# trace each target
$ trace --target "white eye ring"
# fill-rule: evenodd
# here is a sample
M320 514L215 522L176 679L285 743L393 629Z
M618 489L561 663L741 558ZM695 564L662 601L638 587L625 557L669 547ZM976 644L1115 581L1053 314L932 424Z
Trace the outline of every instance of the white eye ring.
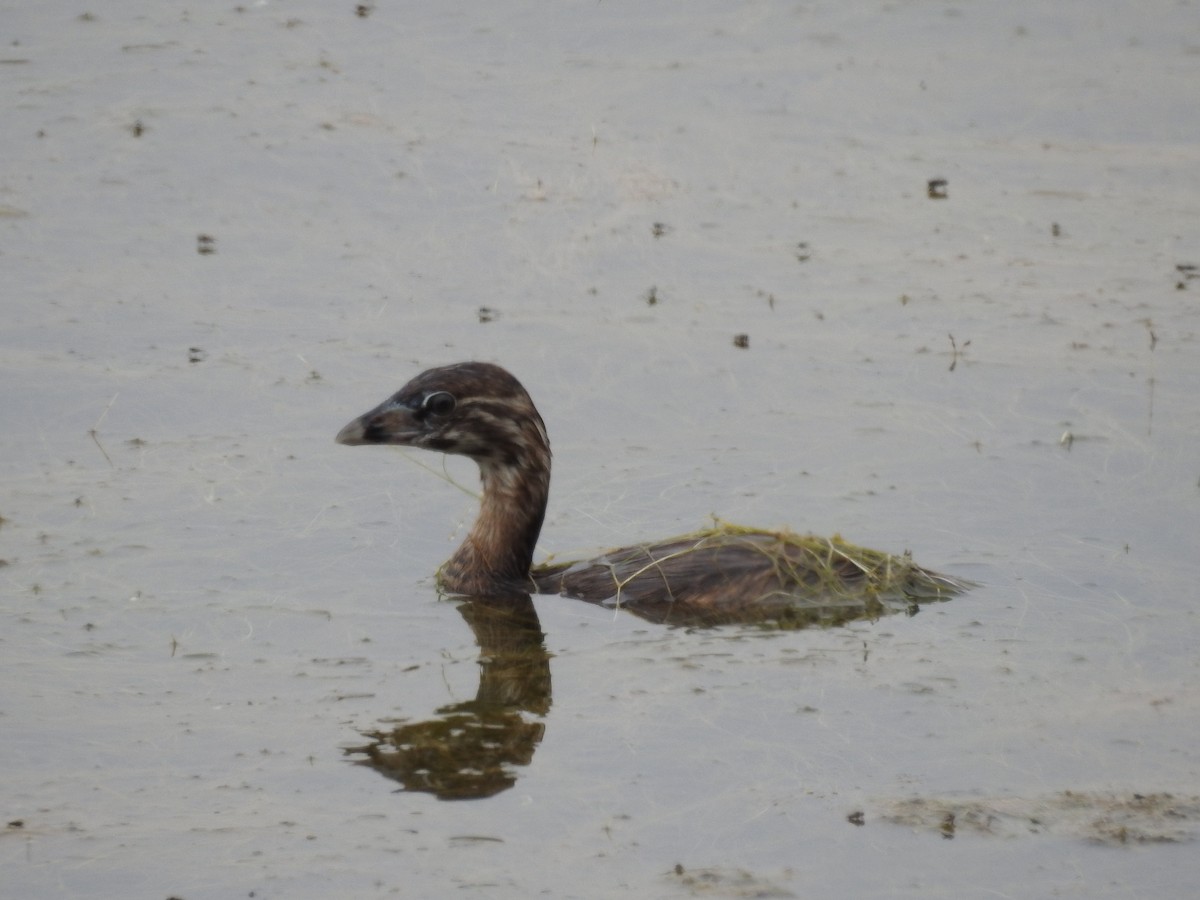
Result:
M456 397L445 391L437 391L426 396L422 401L421 409L434 415L441 416L447 415L456 408Z

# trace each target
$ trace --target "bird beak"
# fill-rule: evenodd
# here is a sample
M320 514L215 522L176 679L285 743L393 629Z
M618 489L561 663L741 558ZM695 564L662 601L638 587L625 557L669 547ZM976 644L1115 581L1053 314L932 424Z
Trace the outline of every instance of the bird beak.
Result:
M409 445L420 432L409 408L389 400L347 424L336 436L336 443L347 445L387 444Z

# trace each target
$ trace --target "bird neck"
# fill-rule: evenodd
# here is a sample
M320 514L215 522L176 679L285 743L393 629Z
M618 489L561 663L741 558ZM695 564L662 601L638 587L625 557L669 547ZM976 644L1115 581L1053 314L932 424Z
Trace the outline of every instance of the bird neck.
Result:
M547 447L504 464L491 460L479 460L483 488L479 514L464 542L440 571L440 581L443 588L454 593L479 596L530 590L529 570L543 521L548 498L550 475L550 455Z

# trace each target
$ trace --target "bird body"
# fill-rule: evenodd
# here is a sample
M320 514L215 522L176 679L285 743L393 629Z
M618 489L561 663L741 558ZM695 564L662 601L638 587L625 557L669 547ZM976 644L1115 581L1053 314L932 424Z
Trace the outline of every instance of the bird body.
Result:
M479 465L483 490L479 515L461 546L439 571L439 586L448 593L480 597L532 593L560 594L594 603L624 608L653 621L690 624L761 621L830 623L910 607L914 603L948 598L970 585L917 566L911 559L858 547L841 540L736 527L723 523L691 535L615 549L590 560L531 565L549 494L551 453L544 421L520 382L503 368L488 363L468 362L426 370L374 409L349 423L336 437L342 444L396 444L468 456Z

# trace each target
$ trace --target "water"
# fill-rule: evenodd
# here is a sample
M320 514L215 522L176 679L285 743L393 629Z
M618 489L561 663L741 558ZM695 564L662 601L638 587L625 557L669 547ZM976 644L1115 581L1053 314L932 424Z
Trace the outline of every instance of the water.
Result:
M114 2L89 17L9 4L0 214L6 283L0 414L0 631L4 897L436 896L454 889L485 897L949 895L1191 896L1197 796L1196 540L1200 533L1198 282L1176 266L1196 264L1198 121L1191 115L1200 35L1184 7L893 4L858 8L707 5L678 14L607 4L557 13L508 4L452 13L268 3L218 10ZM472 357L504 363L528 386L549 426L557 466L541 552L566 555L694 530L715 514L733 522L834 534L982 583L975 591L918 613L822 631L671 630L562 598L536 598L538 691L518 711L533 737L503 770L511 785L486 799L445 802L353 761L367 734L428 721L478 699L481 651L461 611L436 597L431 576L474 516L474 501L414 464L443 467L437 456L337 447L336 429L425 367ZM451 459L446 471L471 488L471 467ZM947 179L946 200L926 197L933 177Z

